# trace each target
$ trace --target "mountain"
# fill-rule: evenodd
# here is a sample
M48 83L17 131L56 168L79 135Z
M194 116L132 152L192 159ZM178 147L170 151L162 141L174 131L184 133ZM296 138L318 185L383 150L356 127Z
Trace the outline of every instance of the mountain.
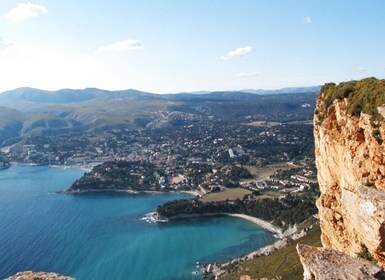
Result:
M321 90L321 86L312 86L310 87L293 87L285 88L274 90L270 90L256 89L258 90L250 89L244 89L240 91L242 92L246 92L256 94L260 94L264 95L269 94L281 94L300 93L318 92Z
M67 104L91 101L94 100L119 99L152 98L152 97L156 98L156 95L135 90L132 89L119 91L110 91L94 88L87 88L83 90L63 89L56 91L47 91L38 89L23 87L25 88L20 88L10 91L4 92L0 94L0 106L18 109L28 110L28 106L35 106L39 104L47 105L48 104Z
M0 94L0 106L23 110L28 110L32 108L39 107L38 105L45 106L48 104L72 104L84 102L99 101L108 101L117 100L121 101L140 100L184 100L211 99L213 100L228 99L257 98L256 94L261 95L277 94L308 93L317 93L320 89L319 85L314 87L294 88L286 88L278 90L253 90L231 91L219 91L209 92L205 91L188 93L166 94L157 94L139 91L132 89L116 91L111 91L94 88L87 88L82 90L68 89L63 89L56 91L48 91L39 89L24 87L9 91L4 92Z
M5 92L0 94L0 146L9 145L30 136L42 135L51 136L72 133L80 133L96 129L100 131L114 128L158 128L170 126L187 125L198 122L212 121L239 122L258 120L263 121L280 121L311 120L318 91L284 94L256 94L248 92L230 91L170 94L157 94L132 90L111 91L94 88L87 88L82 90L64 89L56 91L48 91L31 88L20 88L15 90Z

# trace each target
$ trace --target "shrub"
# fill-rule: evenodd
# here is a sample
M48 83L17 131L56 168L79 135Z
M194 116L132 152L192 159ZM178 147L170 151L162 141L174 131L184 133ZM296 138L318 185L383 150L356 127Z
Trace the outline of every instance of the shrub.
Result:
M385 80L381 80L374 78L368 78L358 81L353 81L341 83L337 85L333 83L325 84L320 93L324 95L324 112L319 112L321 123L326 116L328 108L332 105L335 100L340 100L344 98L348 99L347 113L353 116L358 116L362 113L370 114L374 120L380 121L384 120L383 116L378 112L377 108L385 103Z

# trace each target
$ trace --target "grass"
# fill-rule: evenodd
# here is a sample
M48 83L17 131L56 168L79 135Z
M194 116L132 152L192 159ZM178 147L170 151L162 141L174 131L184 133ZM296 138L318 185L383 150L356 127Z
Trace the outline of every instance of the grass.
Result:
M274 174L274 172L275 172L280 169L283 170L291 169L297 167L297 166L291 164L285 163L278 163L274 164L270 164L265 167L260 168L258 171L257 176L258 180L264 180L269 179L270 176Z
M255 121L247 123L242 123L242 125L250 126L255 127L275 127L273 126L281 125L281 123L280 122L266 121Z
M201 199L202 202L208 202L225 201L226 199L231 200L236 200L237 198L242 199L245 195L253 193L249 190L248 190L241 188L227 188L223 191L210 193L206 195L202 198Z
M313 228L309 230L306 236L279 250L267 256L260 257L247 261L239 266L237 269L229 274L224 276L223 279L228 280L238 280L243 275L249 275L252 279L259 278L294 280L303 279L303 270L296 249L296 245L300 243L318 247L322 246L320 240L320 229L318 225L313 225Z

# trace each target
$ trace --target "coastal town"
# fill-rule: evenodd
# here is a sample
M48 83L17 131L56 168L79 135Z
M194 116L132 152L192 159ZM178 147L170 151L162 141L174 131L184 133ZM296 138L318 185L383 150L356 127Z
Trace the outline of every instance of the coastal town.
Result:
M16 165L42 165L60 168L79 168L87 171L82 177L76 180L63 191L74 195L88 192L105 191L136 193L185 192L192 194L193 199L173 201L158 206L154 216L148 216L155 221L168 220L183 216L227 214L250 220L268 230L272 230L280 239L285 238L284 232L291 232L295 225L301 224L317 212L314 202L319 193L314 158L313 125L310 120L300 120L283 122L247 119L243 121L197 120L185 115L179 115L187 124L153 128L142 128L122 127L62 135L32 135L13 145L1 148L5 160ZM202 275L209 277L223 273L223 268L236 267L233 263L226 265L209 263L200 265Z
M154 191L195 191L199 196L207 195L208 200L219 198L207 194L225 192L232 198L234 189L238 189L233 199L262 192L270 195L281 191L290 192L300 192L316 188L315 168L313 157L312 124L306 123L250 122L243 123L227 124L211 122L172 127L161 129L114 129L100 133L91 132L83 134L66 136L48 136L30 137L23 143L9 148L6 154L10 161L24 164L90 168L106 162L134 162L142 166L142 170L132 170L128 173L138 177L138 183L142 184L143 190ZM145 184L145 175L152 178L153 184Z

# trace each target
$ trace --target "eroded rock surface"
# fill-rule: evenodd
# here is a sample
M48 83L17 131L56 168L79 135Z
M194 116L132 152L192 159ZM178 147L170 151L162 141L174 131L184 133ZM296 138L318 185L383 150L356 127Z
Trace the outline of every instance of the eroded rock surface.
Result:
M363 259L352 257L332 249L311 247L306 245L298 244L297 246L297 250L304 269L304 280L329 280L336 279L343 280L368 279L366 280L375 279L385 279L382 268Z
M343 252L351 256L355 256L361 252L363 248L367 248L369 252L380 265L385 267L385 140L385 126L384 121L375 121L371 115L362 113L358 116L347 115L346 109L348 104L348 99L337 99L325 110L325 97L322 92L317 102L317 107L314 122L315 150L318 173L318 179L321 195L317 202L322 233L321 239L324 247ZM318 112L327 112L326 116Z

